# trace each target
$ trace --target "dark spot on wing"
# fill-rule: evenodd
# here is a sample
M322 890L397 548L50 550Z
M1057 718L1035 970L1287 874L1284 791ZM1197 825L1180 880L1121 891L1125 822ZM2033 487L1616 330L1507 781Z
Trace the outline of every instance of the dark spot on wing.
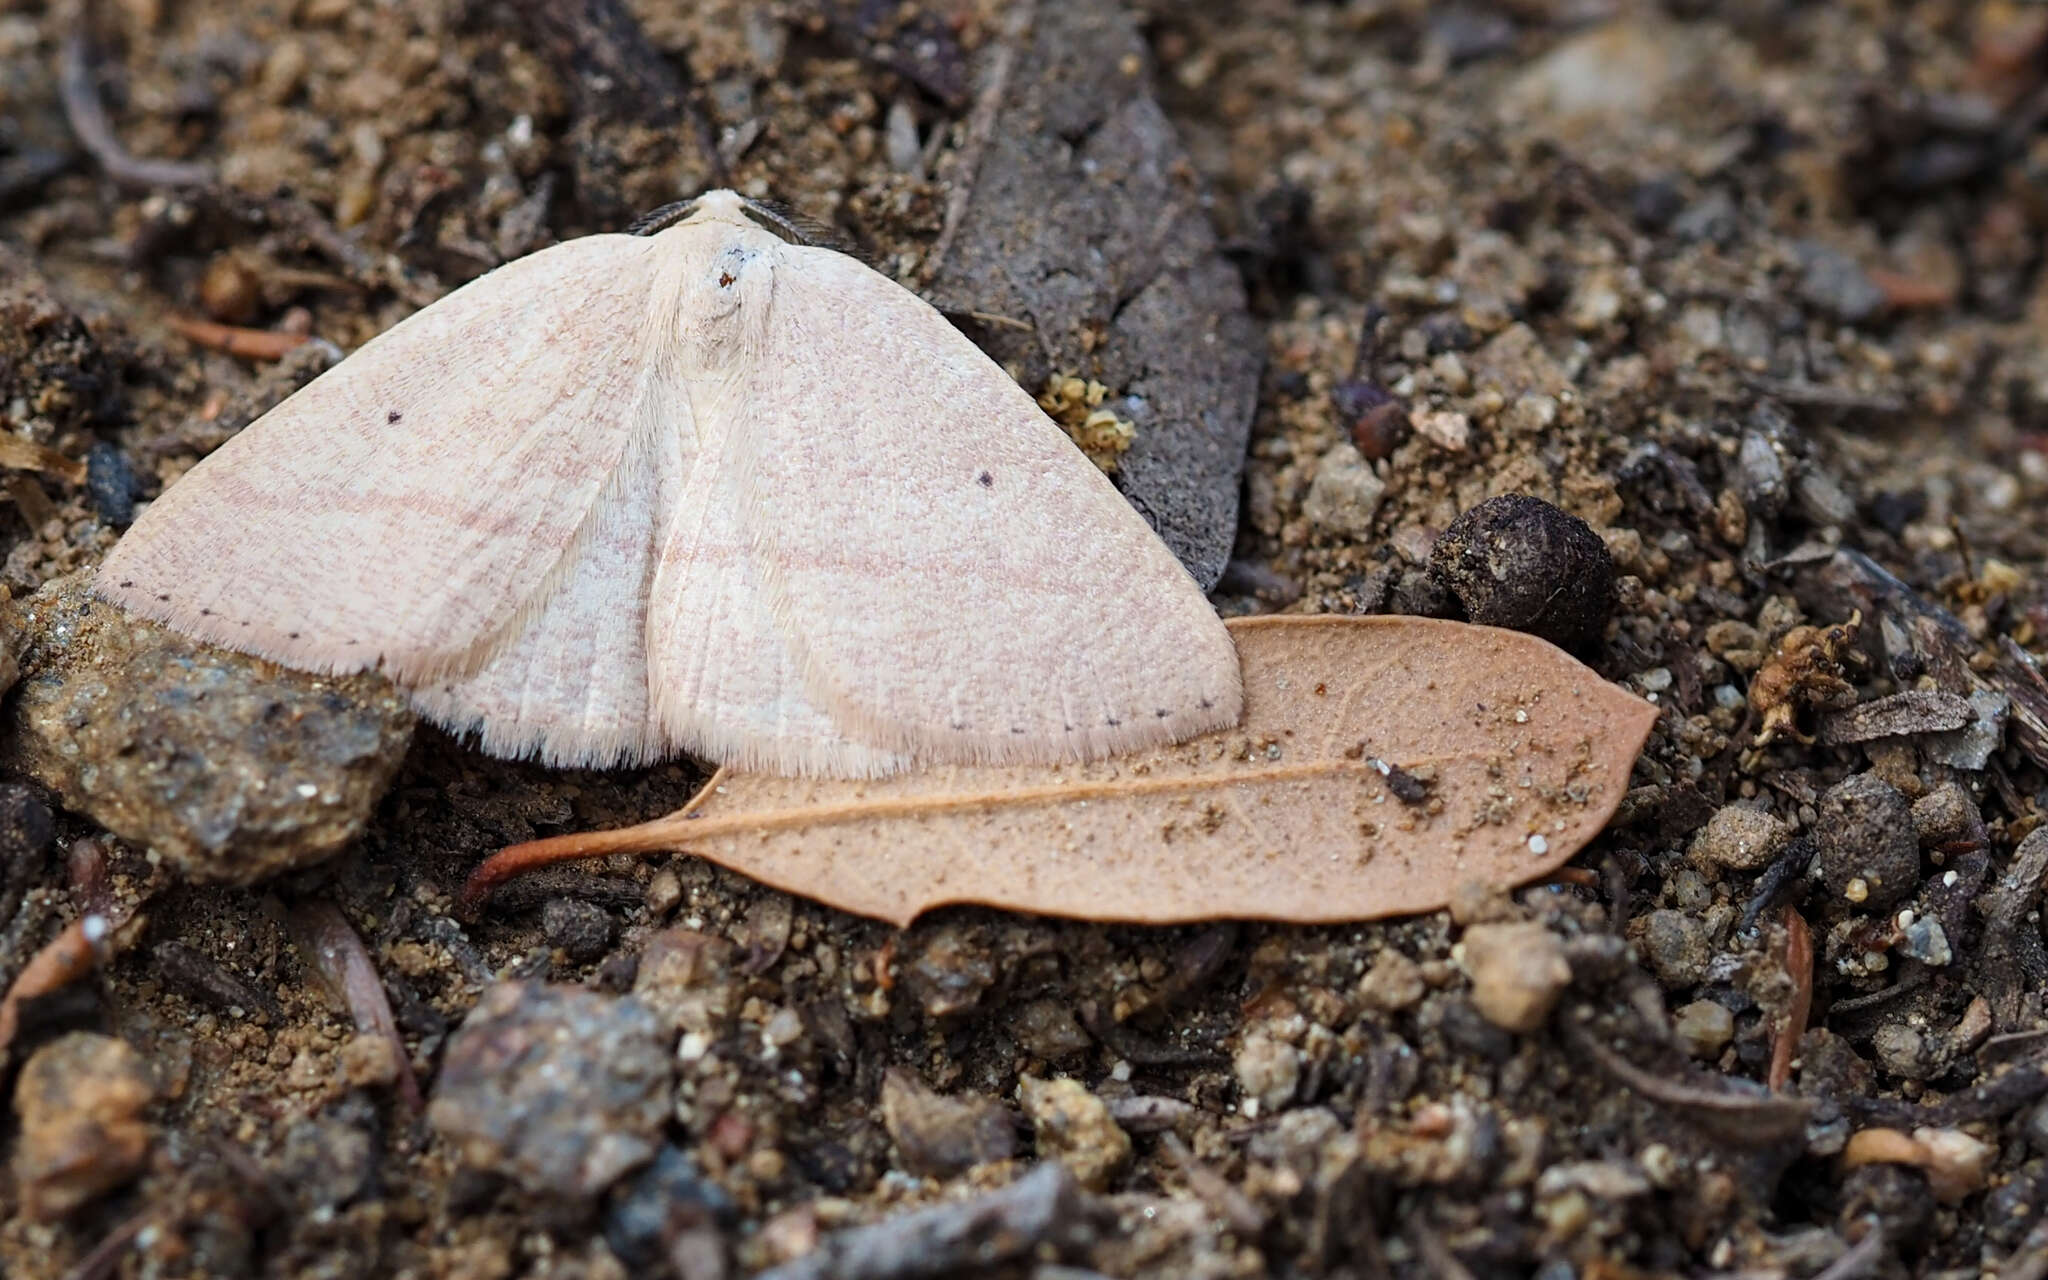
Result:
M1028 730L1023 727L1013 727L1011 731L1014 734L1025 734Z
M1209 699L1205 698L1200 701L1199 706L1203 709L1211 709L1214 703Z
M212 610L209 608L202 608L200 611L201 616L212 616Z
M296 640L296 639L300 638L301 633L294 631L288 633L288 639Z
M985 471L979 474L978 480L979 484L986 489L993 486L993 478L991 473Z
M400 411L393 409L388 411L386 419L387 423L397 423L401 421L402 415Z
M167 594L158 594L157 599L161 602L168 602L171 598L171 596Z
M1168 718L1171 714L1169 710L1165 709L1159 709L1155 711L1156 718Z
M1118 727L1122 722L1116 718L1108 718L1104 721L1107 727Z
M123 588L131 588L135 584L131 581L123 581L118 585Z
M730 287L735 281L736 277L728 272L721 272L719 279L719 286L722 288Z

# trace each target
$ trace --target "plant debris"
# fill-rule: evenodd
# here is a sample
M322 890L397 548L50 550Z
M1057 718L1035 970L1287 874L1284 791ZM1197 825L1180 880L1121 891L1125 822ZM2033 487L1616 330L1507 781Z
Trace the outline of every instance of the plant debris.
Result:
M477 871L464 895L471 901L523 867L607 853L683 848L774 886L902 925L942 903L976 902L1075 918L1167 922L1230 917L1306 921L1374 918L1439 908L1463 882L1515 885L1548 873L1596 833L1620 800L1625 776L1657 712L1539 641L1510 632L1415 619L1267 618L1234 625L1245 675L1247 711L1236 729L1149 753L1079 766L934 770L873 782L808 781L721 771L679 814L634 829L560 838L506 851ZM1394 762L1435 773L1427 804L1419 810L1388 785ZM880 876L865 851L890 848L888 873Z

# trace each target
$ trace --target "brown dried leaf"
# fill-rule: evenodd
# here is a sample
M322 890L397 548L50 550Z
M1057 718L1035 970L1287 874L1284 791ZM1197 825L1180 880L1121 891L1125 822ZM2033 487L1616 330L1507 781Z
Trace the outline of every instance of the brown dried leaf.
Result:
M969 903L1092 920L1169 923L1232 917L1322 923L1435 911L1466 881L1512 886L1549 874L1600 831L1620 800L1658 709L1612 686L1550 644L1517 632L1409 617L1282 616L1233 621L1246 687L1246 714L1237 728L1159 750L1082 765L944 769L867 782L803 780L721 771L681 812L634 828L514 846L477 870L471 896L534 864L607 853L683 849L775 887L902 925L937 905Z

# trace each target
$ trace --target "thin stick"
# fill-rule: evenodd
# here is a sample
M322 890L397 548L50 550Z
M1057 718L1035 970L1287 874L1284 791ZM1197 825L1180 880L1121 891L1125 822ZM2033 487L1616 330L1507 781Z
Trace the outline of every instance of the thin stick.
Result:
M1019 51L1035 20L1037 0L1017 0L996 49L992 52L987 79L969 116L967 134L955 164L956 174L950 184L942 229L922 267L922 278L928 282L936 278L963 221L976 182L981 159L993 135Z
M1803 917L1788 903L1783 909L1783 923L1787 932L1785 964L1794 985L1793 998L1775 1038L1767 1082L1772 1092L1780 1091L1789 1083L1793 1060L1809 1019L1814 986L1813 971L1813 950L1810 930Z
M106 959L140 933L140 928L130 928L140 917L120 921L91 911L73 921L30 959L0 1001L0 1051L4 1051L17 1033L21 1005L30 1000L60 990L92 973Z
M195 317L172 313L166 317L167 326L197 345L246 359L272 361L280 359L309 340L307 335L230 326Z
M149 1206L135 1214L114 1228L74 1267L65 1275L64 1280L103 1280L114 1273L121 1259L144 1229L156 1221L161 1211L158 1206Z
M418 1114L423 1102L411 1062L374 962L361 939L339 908L326 901L302 903L289 912L288 922L310 967L346 1006L359 1032L388 1040L396 1059L398 1094L410 1112Z
M187 162L143 159L132 156L118 140L94 84L84 27L86 10L82 3L74 10L73 19L61 43L59 65L59 91L66 118L82 145L91 153L110 178L121 185L143 189L211 186L215 178L210 166Z
M1855 1280L1868 1274L1882 1260L1886 1243L1886 1237L1881 1225L1876 1220L1868 1220L1866 1233L1831 1265L1814 1276L1812 1280Z

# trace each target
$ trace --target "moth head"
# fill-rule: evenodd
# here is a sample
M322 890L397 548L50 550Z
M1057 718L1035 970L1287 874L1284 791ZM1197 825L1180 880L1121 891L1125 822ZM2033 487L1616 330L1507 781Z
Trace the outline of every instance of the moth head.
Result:
M721 223L765 230L789 244L811 247L821 247L859 258L864 257L840 231L779 201L754 199L720 188L648 213L627 228L631 235L652 235L684 223Z

